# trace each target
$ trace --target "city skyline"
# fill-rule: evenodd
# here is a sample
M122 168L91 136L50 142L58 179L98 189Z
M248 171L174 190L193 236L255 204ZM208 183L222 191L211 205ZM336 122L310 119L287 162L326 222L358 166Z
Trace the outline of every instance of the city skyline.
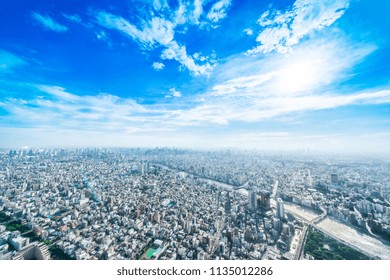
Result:
M256 153L237 151L199 151L162 148L156 149L50 149L12 150L0 152L0 260L60 259L163 260L314 260L349 260L390 259L390 212L389 161L357 157L326 155Z
M389 142L390 88L388 77L390 73L388 46L390 42L388 32L390 25L386 14L388 3L381 1L328 0L264 1L118 1L109 4L104 1L81 3L77 1L57 1L49 4L44 1L2 1L0 6L0 135L1 148L38 147L83 147L176 146L188 148L252 148L262 150L298 150L374 153L390 154Z

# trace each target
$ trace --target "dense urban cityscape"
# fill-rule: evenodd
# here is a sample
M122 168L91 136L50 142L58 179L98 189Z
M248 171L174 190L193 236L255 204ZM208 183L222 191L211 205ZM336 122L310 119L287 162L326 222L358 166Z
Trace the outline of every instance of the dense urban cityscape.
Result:
M286 259L390 259L390 164L389 160L365 156L344 156L337 154L318 154L306 151L288 152L270 152L230 150L202 151L171 148L134 149L34 149L24 148L1 151L0 156L0 259L127 259L192 260L229 259L235 260Z

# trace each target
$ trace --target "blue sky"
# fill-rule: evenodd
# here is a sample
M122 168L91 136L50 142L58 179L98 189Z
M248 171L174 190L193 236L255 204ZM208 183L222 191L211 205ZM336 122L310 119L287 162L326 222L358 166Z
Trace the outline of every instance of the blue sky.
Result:
M390 22L387 12L390 7L389 1L349 0L243 1L223 0L166 1L162 0L138 1L51 1L3 0L0 4L0 147L141 146L177 146L199 148L237 147L270 150L292 150L303 149L345 152L390 152L390 29Z

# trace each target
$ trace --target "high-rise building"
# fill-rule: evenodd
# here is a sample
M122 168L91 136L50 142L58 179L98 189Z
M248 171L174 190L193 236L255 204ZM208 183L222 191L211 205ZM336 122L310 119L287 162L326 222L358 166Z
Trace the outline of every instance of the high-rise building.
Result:
M266 191L262 191L264 192L261 192L260 196L261 208L265 209L269 209L270 207L270 192Z
M231 208L231 203L230 194L228 191L226 195L225 210L226 212L230 212L232 207Z
M150 171L150 163L148 162L146 162L145 166L144 170L145 168L144 172L149 173Z
M143 175L144 171L144 166L142 162L140 162L139 164L138 162L137 170L139 174Z
M225 253L225 244L222 242L220 242L219 247L219 253L222 255L226 254Z
M282 199L280 198L278 198L277 201L277 208L276 206L277 213L277 217L281 219L283 219L285 215L284 204Z
M272 221L273 228L278 231L281 229L281 222L279 218L274 217Z
M256 211L257 201L257 193L255 188L253 188L253 189L249 191L248 195L248 199L249 209L252 211Z

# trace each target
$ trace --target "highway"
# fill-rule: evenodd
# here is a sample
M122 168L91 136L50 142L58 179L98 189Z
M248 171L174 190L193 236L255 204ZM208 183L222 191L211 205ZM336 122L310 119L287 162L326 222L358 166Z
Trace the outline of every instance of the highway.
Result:
M294 260L300 260L303 254L304 245L306 240L306 236L308 228L308 226L306 223L301 233L301 234L297 247L295 251L294 258Z

